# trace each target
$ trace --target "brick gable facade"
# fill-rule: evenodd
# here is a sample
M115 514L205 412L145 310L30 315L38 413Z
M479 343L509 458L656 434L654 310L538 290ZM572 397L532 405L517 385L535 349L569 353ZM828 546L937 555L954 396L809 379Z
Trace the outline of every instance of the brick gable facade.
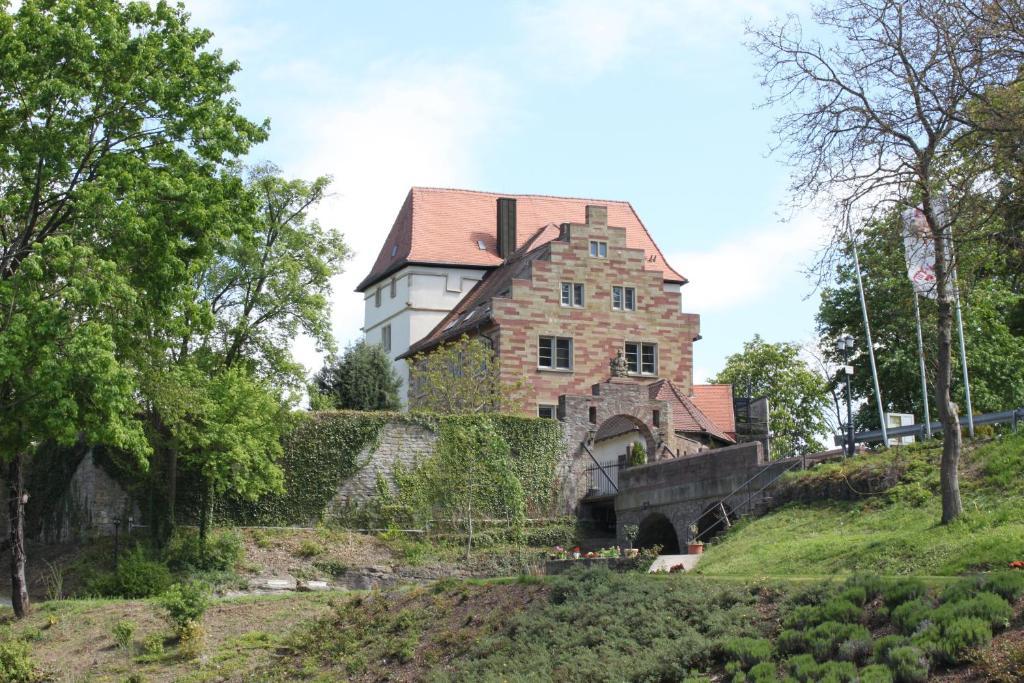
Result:
M561 236L540 248L547 251L538 255L511 280L511 288L489 300L491 325L485 330L501 360L503 381L524 380L523 413L536 414L538 405L555 405L562 394L588 394L594 384L607 380L610 374L610 362L627 342L654 344L657 349L657 366L654 373L632 376L629 381L647 385L659 377L671 379L681 389L688 392L692 384L692 346L699 333L699 315L681 312L680 293L667 285L661 272L651 270L644 250L626 246L626 229L607 225L607 209L602 206L587 206L585 224L563 224ZM572 369L566 370L539 368L539 339L544 336L572 338ZM635 310L612 310L612 286L632 287L636 294ZM583 284L584 300L582 307L561 305L561 283ZM607 243L606 257L591 257L590 241Z

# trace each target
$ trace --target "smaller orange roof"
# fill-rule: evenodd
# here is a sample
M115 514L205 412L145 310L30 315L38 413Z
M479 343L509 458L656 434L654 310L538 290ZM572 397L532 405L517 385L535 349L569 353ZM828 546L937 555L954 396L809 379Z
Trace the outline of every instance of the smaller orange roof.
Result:
M697 432L709 434L723 441L730 443L735 443L734 422L730 423L733 429L726 430L725 425L717 423L712 419L697 405L695 400L685 396L669 379L662 379L649 385L649 393L651 398L668 402L671 409L672 417L672 427L674 431L692 433Z
M695 384L692 388L692 400L700 409L707 416L727 434L735 434L736 430L732 388L732 384L713 384L701 385Z

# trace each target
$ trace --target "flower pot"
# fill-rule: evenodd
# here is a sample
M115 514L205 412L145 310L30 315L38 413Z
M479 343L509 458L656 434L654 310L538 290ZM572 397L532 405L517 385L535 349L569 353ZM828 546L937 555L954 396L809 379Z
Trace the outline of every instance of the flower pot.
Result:
M572 559L576 560L580 559L581 553L577 551L572 553Z
M688 554L702 554L704 549L704 543L691 543L687 545L688 549Z
M626 550L626 557L631 558L636 558L639 554L639 548L631 548Z

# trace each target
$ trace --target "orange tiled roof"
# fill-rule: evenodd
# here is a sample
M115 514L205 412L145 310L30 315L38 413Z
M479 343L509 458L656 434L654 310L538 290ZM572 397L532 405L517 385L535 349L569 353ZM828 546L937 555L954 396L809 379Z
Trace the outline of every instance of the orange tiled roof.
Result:
M655 262L646 262L646 269L663 272L665 281L683 283L687 280L669 265L629 202L536 195L512 195L453 189L412 187L370 272L356 288L361 291L409 263L491 268L501 265L502 259L498 256L496 231L497 199L501 197L516 198L517 233L516 249L546 224L585 223L585 206L590 205L608 206L608 225L625 228L627 247L644 249L648 258L655 256Z
M701 385L695 384L692 388L692 400L701 410L705 414L727 434L735 435L736 431L732 384L717 384Z
M721 440L731 443L735 442L735 437L727 432L734 432L734 423L731 429L726 429L727 425L716 422L703 412L694 399L686 396L668 379L662 379L649 385L650 398L669 402L672 414L672 426L674 431L689 432L701 432L710 434Z

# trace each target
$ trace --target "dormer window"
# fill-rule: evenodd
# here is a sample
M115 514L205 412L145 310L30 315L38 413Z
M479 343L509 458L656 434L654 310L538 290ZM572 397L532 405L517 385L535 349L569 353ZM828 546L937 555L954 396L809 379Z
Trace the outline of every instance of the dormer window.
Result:
M398 247L396 243L392 248L391 253L391 257L395 257L397 253Z
M607 258L607 242L603 241L595 241L593 240L589 242L590 254L591 257L600 258Z
M484 251L486 250L486 245L484 241L482 240L478 240L477 242L478 248L479 250Z

